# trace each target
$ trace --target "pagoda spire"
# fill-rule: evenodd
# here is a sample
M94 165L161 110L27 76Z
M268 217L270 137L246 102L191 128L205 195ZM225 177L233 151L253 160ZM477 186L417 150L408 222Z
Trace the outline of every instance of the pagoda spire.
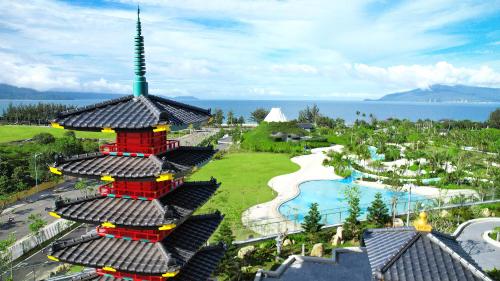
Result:
M148 84L145 77L146 69L145 63L144 46L144 38L141 33L140 9L138 5L137 12L136 35L134 38L135 44L134 66L135 78L133 84L133 93L135 97L139 97L139 96L148 94Z

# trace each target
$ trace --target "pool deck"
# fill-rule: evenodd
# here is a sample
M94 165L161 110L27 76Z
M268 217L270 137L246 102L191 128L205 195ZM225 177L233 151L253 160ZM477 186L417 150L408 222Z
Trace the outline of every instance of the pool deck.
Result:
M291 161L299 165L300 169L293 173L277 176L273 178L268 182L268 186L275 191L277 195L273 200L253 206L243 212L242 217L242 222L245 226L262 235L270 235L279 232L299 230L300 225L286 220L279 212L279 207L284 203L294 198L300 194L299 185L304 182L314 180L334 180L343 178L334 173L333 167L323 165L323 160L327 158L326 152L331 150L341 152L343 148L342 144L336 146L312 149L310 155L304 155L291 158ZM412 189L412 193L422 195L427 197L450 196L461 194L468 195L476 193L472 190L461 189L457 190L442 190L434 187L426 186L418 186ZM384 189L387 186L380 182L357 181L354 183L374 188Z
M256 205L251 207L244 212L242 216L242 221L245 226L262 235L267 235L272 233L276 233L276 230L283 231L287 229L290 231L298 227L292 223L284 223L278 224L269 228L269 225L284 220L284 217L280 214L278 209L281 204L297 196L300 192L299 185L305 181L314 180L328 180L341 179L341 177L335 174L333 167L322 166L323 160L327 158L325 154L329 150L340 151L343 147L338 145L330 147L313 149L311 154L299 156L291 158L291 161L299 165L300 169L293 173L277 176L273 178L268 182L268 186L272 188L278 195L271 201ZM262 225L268 225L263 228Z
M442 195L445 198L449 198L453 196L456 196L461 194L467 196L476 194L475 190L465 189L440 189L435 187L429 186L414 186L412 189L412 194L416 194L424 196L430 198L437 198ZM356 180L355 183L361 185L373 188L382 189L386 189L388 186L380 182L372 182ZM402 191L407 192L407 187L402 187Z

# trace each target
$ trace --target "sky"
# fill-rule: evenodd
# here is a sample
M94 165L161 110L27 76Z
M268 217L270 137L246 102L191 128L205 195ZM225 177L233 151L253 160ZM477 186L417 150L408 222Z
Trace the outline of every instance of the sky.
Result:
M385 94L419 88L426 88L434 84L460 84L500 88L500 0L479 1L455 0L406 1L398 0L345 1L323 0L105 0L96 1L70 0L0 0L0 82L40 90L67 90L130 94L132 90L133 70L133 38L135 34L136 8L140 3L146 58L146 73L150 93L168 96L195 96L202 99L273 99L356 100L381 97Z

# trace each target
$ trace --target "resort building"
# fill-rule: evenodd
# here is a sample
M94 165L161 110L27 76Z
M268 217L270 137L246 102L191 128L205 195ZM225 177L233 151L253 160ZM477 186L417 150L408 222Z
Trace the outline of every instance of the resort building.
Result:
M201 124L210 119L210 111L148 94L148 86L145 76L144 46L138 9L137 28L135 39L135 77L132 95L60 113L53 123L53 127L66 129L111 132L116 133L116 143L102 145L99 152L67 157L58 157L50 169L54 174L97 179L109 182L99 188L99 194L71 200L58 200L50 214L55 217L90 224L97 225L96 229L76 239L62 240L53 243L48 250L48 259L94 268L95 272L78 277L77 280L141 280L156 281L207 280L225 252L225 245L204 246L223 219L219 212L193 216L193 212L206 202L221 185L213 178L200 182L185 182L184 176L211 159L215 152L212 147L183 147L176 141L167 139L170 128Z
M256 281L263 281L284 280L288 281L303 280L314 280L319 281L330 280L371 281L449 281L453 280L476 281L492 281L453 237L433 230L427 222L427 213L421 213L419 219L415 222L413 227L370 229L364 232L362 239L362 247L340 248L333 251L332 258L325 258L294 256L290 257L277 271L260 271L255 278ZM311 279L305 279L308 275Z

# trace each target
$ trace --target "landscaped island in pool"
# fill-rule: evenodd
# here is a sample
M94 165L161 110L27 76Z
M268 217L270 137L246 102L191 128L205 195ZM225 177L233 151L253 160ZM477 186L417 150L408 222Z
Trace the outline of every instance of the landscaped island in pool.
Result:
M348 214L347 210L348 206L344 196L344 190L354 184L347 182L345 178L341 180L317 180L305 182L299 185L300 190L300 194L296 197L282 204L279 208L279 212L288 219L299 223L303 221L303 216L308 213L309 208L312 203L318 203L323 217L322 223L329 225L340 223L345 219ZM382 192L383 199L386 203L390 212L391 199L394 192L389 190L357 185L360 190L360 205L362 212L360 219L366 218L366 209L374 199L375 193ZM408 193L404 192L395 193L399 197L397 208L398 212L404 212L407 207L407 202ZM415 202L428 200L423 196L412 194L412 205L414 206Z

